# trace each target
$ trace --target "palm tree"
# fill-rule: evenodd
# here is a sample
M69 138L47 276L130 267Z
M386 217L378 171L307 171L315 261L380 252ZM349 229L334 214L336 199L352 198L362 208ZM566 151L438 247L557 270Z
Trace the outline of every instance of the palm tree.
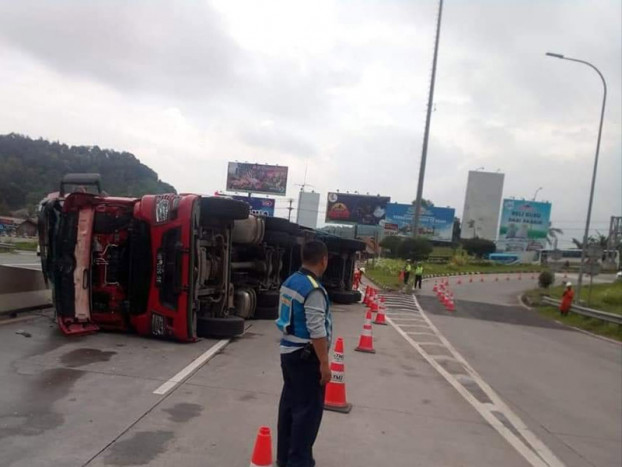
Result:
M553 245L553 249L557 250L558 236L559 235L563 235L563 231L561 229L552 227L552 223L549 223L549 227L547 233L547 244L552 245Z

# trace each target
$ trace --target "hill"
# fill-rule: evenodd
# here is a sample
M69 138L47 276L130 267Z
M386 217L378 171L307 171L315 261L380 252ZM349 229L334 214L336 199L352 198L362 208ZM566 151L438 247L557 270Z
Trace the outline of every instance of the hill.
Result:
M26 209L32 214L40 200L48 193L58 191L59 183L63 175L72 172L91 172L100 173L102 177L102 189L113 195L137 197L149 193L175 192L175 188L159 179L157 173L139 161L132 153L101 149L97 146L70 146L57 142L50 142L43 139L36 140L17 134L0 135L0 214L8 214L13 211Z

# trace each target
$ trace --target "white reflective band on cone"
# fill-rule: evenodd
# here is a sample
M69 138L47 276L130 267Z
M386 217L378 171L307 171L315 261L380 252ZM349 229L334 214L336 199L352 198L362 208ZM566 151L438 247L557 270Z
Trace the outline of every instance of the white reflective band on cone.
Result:
M343 384L345 380L345 372L341 371L332 371L331 381L336 383L339 384Z

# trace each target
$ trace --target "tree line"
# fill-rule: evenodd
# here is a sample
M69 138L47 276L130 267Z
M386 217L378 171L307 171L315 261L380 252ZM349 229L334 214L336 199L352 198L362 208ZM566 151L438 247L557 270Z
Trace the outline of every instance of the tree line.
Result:
M58 190L61 178L68 173L99 173L102 177L102 189L116 196L138 197L150 193L158 193L175 192L175 188L159 179L157 173L147 166L141 163L136 156L128 152L119 152L94 146L70 146L57 142L51 142L40 138L34 139L21 135L12 133L7 135L0 135L0 215L8 215L12 212L26 210L30 216L35 213L39 201L47 194Z

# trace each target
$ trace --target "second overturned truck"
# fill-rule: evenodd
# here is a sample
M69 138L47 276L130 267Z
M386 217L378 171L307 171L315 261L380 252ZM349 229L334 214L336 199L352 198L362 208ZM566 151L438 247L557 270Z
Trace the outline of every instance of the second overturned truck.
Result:
M224 197L207 197L195 194L162 194L131 198L109 196L101 191L99 176L95 174L71 174L63 179L59 192L50 195L41 203L39 217L39 237L43 274L51 283L58 325L65 334L72 335L94 332L98 330L134 331L139 334L191 342L201 337L231 337L243 334L246 319L276 319L281 281L300 266L300 246L317 233L282 219L252 216L246 203ZM326 284L334 300L343 303L357 302L361 295L351 289L354 253L365 246L359 242L338 246L339 240L328 241L333 266L326 276Z

